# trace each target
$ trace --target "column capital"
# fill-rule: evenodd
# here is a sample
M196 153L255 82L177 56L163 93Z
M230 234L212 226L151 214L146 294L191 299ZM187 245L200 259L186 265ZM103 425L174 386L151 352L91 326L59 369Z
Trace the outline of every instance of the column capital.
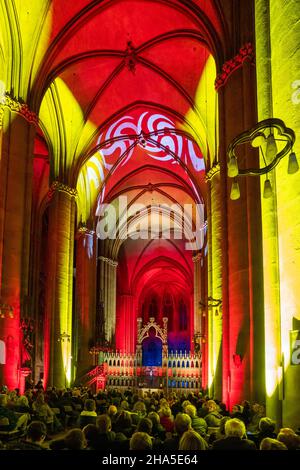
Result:
M242 66L245 61L248 61L250 64L255 65L255 55L254 48L252 43L248 43L240 48L239 53L232 58L228 60L224 63L222 67L222 71L217 75L215 82L215 86L216 92L225 85L228 79L232 73Z
M25 118L29 123L32 123L37 126L39 125L39 118L37 114L30 110L28 105L19 101L15 98L4 92L0 98L0 106L1 104L0 113L0 124L1 126L3 113L5 107L18 114Z
M207 182L208 181L211 181L216 174L220 173L220 165L219 163L215 163L206 174L205 178Z
M114 267L117 267L118 266L118 262L109 258L103 256L99 256L98 259L99 260L100 260L107 263L108 264Z
M48 198L51 199L56 192L63 192L74 198L77 197L78 193L77 190L66 185L65 184L58 181L54 181L51 186L48 192Z

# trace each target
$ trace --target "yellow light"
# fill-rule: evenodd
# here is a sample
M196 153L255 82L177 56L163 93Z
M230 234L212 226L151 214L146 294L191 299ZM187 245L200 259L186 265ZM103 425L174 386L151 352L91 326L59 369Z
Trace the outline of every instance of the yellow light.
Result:
M273 134L271 133L267 138L267 144L266 151L267 159L269 162L273 160L276 157L277 153L277 147L275 139Z
M288 174L293 174L299 171L299 166L295 152L293 152L289 155L288 170Z
M196 131L193 136L197 142L206 162L209 156L213 156L217 154L217 148L216 135L218 135L218 129L215 127L218 125L217 112L217 93L214 87L214 83L216 76L216 66L215 61L212 55L210 55L207 60L197 88L194 100L195 100L196 108L199 112L195 113L195 109L191 108L186 115L186 121L190 123ZM188 132L191 133L191 128L186 124L180 126Z
M272 192L272 187L269 179L266 179L264 183L264 189L263 196L265 199L271 197L273 193Z
M238 182L235 180L232 185L231 189L230 198L232 200L238 200L240 197L240 191Z
M230 177L234 177L238 176L239 170L238 171L237 159L233 156L232 155L228 164L228 176Z

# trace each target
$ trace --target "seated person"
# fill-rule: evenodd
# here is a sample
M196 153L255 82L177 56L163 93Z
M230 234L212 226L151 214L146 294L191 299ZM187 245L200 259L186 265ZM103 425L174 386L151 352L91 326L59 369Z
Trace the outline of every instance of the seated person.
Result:
M19 413L30 413L30 409L29 402L27 396L23 395L19 397L15 405L14 410L15 411Z
M206 414L204 418L209 428L210 427L218 427L220 426L220 422L223 417L218 411L218 407L215 401L213 400L209 400L206 405L208 413Z
M95 400L91 399L86 399L85 403L84 404L84 409L80 414L78 422L80 428L82 428L87 425L90 424L96 424L97 413L96 412L96 405Z
M259 431L259 423L261 418L265 416L264 410L263 406L255 402L252 406L252 413L251 418L247 427L248 432L250 432L254 433Z
M262 418L261 417L258 428L258 432L254 433L247 433L249 439L253 440L258 448L260 448L260 444L263 439L266 438L276 439L275 428L275 422L270 419L271 418L266 417Z
M114 449L119 447L115 445L116 438L116 434L112 429L112 425L110 417L106 414L101 414L103 415L98 416L96 424L100 435L101 444L102 448L103 451ZM126 438L124 435L124 440L126 440Z
M32 409L37 419L41 420L42 421L46 424L53 425L54 419L54 414L50 407L49 406L45 401L43 392L39 392L35 400L32 405Z
M192 428L191 425L192 424L190 416L185 413L178 413L175 419L175 435L170 438L166 439L164 443L164 449L167 451L175 451L179 450L179 443L181 438L184 433Z
M152 421L152 433L153 437L160 439L163 441L164 441L166 436L166 432L160 422L160 418L159 414L154 411L152 411L148 414L148 418Z
M51 441L48 447L52 450L84 450L86 447L86 442L84 434L82 430L80 429L73 429L68 432L64 438L61 438Z
M255 442L245 439L246 431L245 424L240 419L235 418L233 419L229 419L225 424L225 438L214 441L212 446L212 450L256 450Z
M232 409L231 418L236 418L242 421L244 421L243 418L243 407L241 405L237 404L235 405L234 405Z
M265 438L261 441L260 446L260 450L288 450L288 449L285 444L284 444L276 439L269 438Z
M189 405L185 407L185 413L187 414L191 417L192 423L192 428L203 437L205 437L206 436L208 427L206 422L205 419L197 416L197 410L195 406L193 405Z
M42 422L38 421L34 421L30 423L27 429L25 438L11 444L6 448L14 450L48 450L42 445L46 436L47 432L46 425Z
M220 422L220 426L209 435L208 442L210 446L214 441L226 437L225 434L225 425L228 420L231 419L229 416L223 416L223 417Z
M208 450L208 445L204 438L198 433L194 430L192 429L187 431L186 431L182 436L179 443L179 450L188 451Z
M27 424L28 420L28 414L23 414L18 417L13 410L9 409L7 405L8 401L6 394L0 394L0 421L7 423L0 425L0 429L6 431L11 431L21 429L26 429Z
M288 449L289 450L300 450L300 436L299 436L290 428L282 428L279 433L277 437L277 440L283 443Z
M130 450L136 451L139 450L149 451L152 450L152 440L150 436L147 433L143 432L135 432L132 436L130 440Z
M158 413L160 417L160 422L164 429L165 429L166 433L173 433L174 429L174 418L172 414L171 410L169 406L163 406L159 411Z
M87 443L86 449L89 450L103 450L103 443L99 429L96 425L92 424L89 424L83 428L83 432Z

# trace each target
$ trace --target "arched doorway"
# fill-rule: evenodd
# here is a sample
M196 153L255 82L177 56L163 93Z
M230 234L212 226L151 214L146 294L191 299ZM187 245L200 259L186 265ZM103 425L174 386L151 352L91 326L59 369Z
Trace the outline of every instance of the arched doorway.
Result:
M162 340L160 337L156 336L156 332L154 328L150 328L149 332L149 336L144 339L142 343L142 365L150 367L158 367L162 366Z

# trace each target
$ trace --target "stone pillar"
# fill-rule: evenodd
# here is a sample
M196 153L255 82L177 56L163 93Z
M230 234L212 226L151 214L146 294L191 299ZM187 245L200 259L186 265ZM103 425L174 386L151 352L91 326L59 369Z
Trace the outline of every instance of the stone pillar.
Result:
M279 424L282 422L282 402L280 398L280 386L278 372L282 360L281 353L281 330L280 307L280 284L278 230L277 207L276 174L276 169L268 175L273 189L271 197L267 198L261 198L262 210L263 251L264 261L264 305L265 327L268 334L267 341L265 345L266 365L266 407L267 415ZM257 69L258 107L259 121L273 117L272 79L270 21L270 10L269 1L263 0L255 0L256 18L256 35ZM264 166L263 159L261 155L261 161Z
M75 200L77 191L59 182L54 182L48 195L50 199L49 214L48 253L47 268L46 301L45 336L45 349L44 353L45 369L45 380L48 384L63 388L70 385L72 377L72 320L73 270L74 248L74 229L76 205Z
M6 343L6 363L2 368L2 376L0 382L12 389L19 386L20 375L17 371L22 367L20 355L20 317L23 313L23 304L28 295L28 288L31 212L32 190L32 175L33 171L32 162L35 131L36 116L28 111L27 106L18 103L6 96L0 108L0 125L1 129L0 144L0 284L1 288L0 295L0 302L13 308L13 318L8 317L0 319L0 339ZM27 108L27 115L24 113Z
M104 320L105 340L113 345L115 341L116 317L116 278L117 280L116 271L118 263L111 259L103 256L99 256L98 261L100 265L98 270L99 274L100 294L104 303Z
M221 191L221 218L224 229L222 235L226 237L226 243L221 241L223 257L223 314L226 327L223 331L223 341L226 345L223 360L224 367L223 384L228 384L224 398L229 404L240 403L243 399L264 401L264 336L263 303L263 271L260 194L260 178L251 176L238 178L241 196L237 201L230 200L230 191L232 180L227 178L227 147L238 134L254 126L257 121L256 109L254 105L256 101L256 85L255 68L248 60L228 77L225 85L219 90L220 120L220 163ZM239 148L238 161L240 167L259 167L259 157L257 151L251 148L251 144Z
M221 201L220 167L216 163L207 174L208 194L207 216L208 218L208 298L214 299L207 302L208 328L208 386L210 395L218 399L222 399L222 316L220 311L214 305L216 300L222 300L222 264L223 256L221 243L222 239L222 233L221 212L222 210Z
M194 347L192 351L193 353L197 342L201 349L202 328L202 317L201 319L202 313L201 305L202 299L202 289L201 266L201 253L197 253L192 259L194 264L194 289L193 293L194 303L194 322L193 320L194 326L194 330L192 334L194 338Z
M89 230L85 227L81 227L77 232L76 243L76 327L77 331L76 338L76 345L73 349L74 353L74 363L77 363L76 377L79 378L87 372L93 361L89 352L90 343L94 340L95 319L96 309L96 247L95 232Z
M134 296L130 294L120 294L118 298L118 305L119 315L117 327L118 331L116 335L117 344L116 345L117 349L123 350L127 353L133 354L135 350L137 338L136 325L136 318L134 306Z

